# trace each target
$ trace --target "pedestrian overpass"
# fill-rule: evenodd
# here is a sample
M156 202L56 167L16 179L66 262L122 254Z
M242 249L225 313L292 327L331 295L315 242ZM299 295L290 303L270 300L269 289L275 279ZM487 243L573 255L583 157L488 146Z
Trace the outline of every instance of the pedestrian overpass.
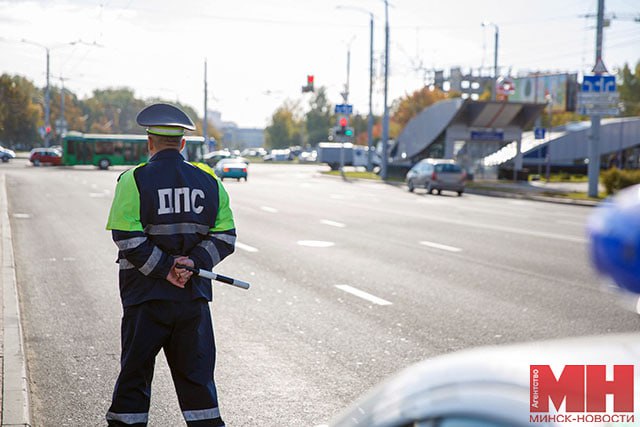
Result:
M407 167L424 158L430 157L455 159L465 168L478 176L485 176L487 166L484 162L485 158L514 143L516 170L522 169L522 147L523 129L531 127L547 104L522 103L495 101L475 101L456 98L439 102L423 110L406 125L390 152L390 166Z
M544 139L535 139L533 132L523 132L521 150L523 154L523 167L532 168L547 166L554 169L563 168L569 170L573 168L584 168L589 157L588 148L591 129L590 121L572 123L554 128L546 134ZM600 136L598 150L601 157L601 167L606 168L613 166L628 168L640 168L640 116L629 118L610 118L601 120ZM510 143L482 160L486 169L511 163L516 156L517 148L515 143Z

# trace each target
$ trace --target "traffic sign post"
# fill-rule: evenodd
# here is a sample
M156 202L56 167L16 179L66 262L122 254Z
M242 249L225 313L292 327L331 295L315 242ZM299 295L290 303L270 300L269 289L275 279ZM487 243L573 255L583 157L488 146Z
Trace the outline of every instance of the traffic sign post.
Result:
M594 74L596 75L585 75L582 83L581 90L578 94L578 113L591 116L592 128L589 143L589 164L588 168L589 184L588 196L592 197L597 197L598 193L598 189L600 166L600 152L598 147L600 136L600 118L603 116L610 116L619 114L619 92L617 92L615 76ZM600 58L593 69L597 73L606 69Z

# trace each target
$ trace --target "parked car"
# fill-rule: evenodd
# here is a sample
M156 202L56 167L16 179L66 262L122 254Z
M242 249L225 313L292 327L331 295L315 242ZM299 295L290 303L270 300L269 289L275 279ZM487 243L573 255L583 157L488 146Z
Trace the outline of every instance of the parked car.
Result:
M274 149L268 154L262 157L264 161L289 161L293 159L290 149Z
M244 161L240 158L228 158L226 159L222 159L215 165L214 171L218 177L222 180L226 178L236 178L239 182L242 178L247 182L248 174L248 163Z
M220 151L214 151L207 153L203 156L203 161L211 167L214 168L218 162L222 159L226 159L231 157L231 153L225 149Z
M430 195L435 189L439 195L443 190L456 191L460 197L465 189L465 182L467 178L466 172L453 160L439 159L433 159L429 158L422 160L413 166L406 175L406 181L409 192L413 192L417 188L425 188Z
M58 150L51 148L34 148L30 153L29 158L30 162L35 166L39 166L44 164L57 165L62 165L62 153Z
M16 156L14 151L0 146L0 158L3 162L7 162L11 159L15 158Z

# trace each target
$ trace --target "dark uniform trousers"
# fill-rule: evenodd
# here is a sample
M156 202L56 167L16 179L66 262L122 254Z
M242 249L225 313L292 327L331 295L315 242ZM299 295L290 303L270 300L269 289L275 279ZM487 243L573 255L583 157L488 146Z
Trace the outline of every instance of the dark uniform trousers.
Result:
M215 346L211 315L208 302L204 298L188 301L153 300L125 307L121 326L122 346L121 371L115 387L112 404L107 414L108 426L146 426L148 421L152 381L156 354L163 348L169 366L178 397L179 404L188 427L225 426L219 414L216 386L213 379L215 359ZM197 348L196 353L184 350Z

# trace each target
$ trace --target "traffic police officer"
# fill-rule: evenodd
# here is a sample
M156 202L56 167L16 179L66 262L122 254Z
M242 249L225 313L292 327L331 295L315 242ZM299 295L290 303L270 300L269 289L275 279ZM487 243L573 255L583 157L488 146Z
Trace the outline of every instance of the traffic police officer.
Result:
M107 225L119 250L119 286L123 306L121 370L115 386L112 403L106 415L109 426L145 426L148 421L152 377L156 355L163 348L173 379L183 416L188 426L224 426L219 410L214 378L215 346L209 303L212 299L211 282L177 266L179 264L209 270L234 251L236 237L234 221L225 189L207 165L186 163L180 152L185 146L184 131L196 129L193 122L183 111L169 104L154 104L142 110L137 117L138 124L145 126L148 136L149 161L127 171L119 177Z

